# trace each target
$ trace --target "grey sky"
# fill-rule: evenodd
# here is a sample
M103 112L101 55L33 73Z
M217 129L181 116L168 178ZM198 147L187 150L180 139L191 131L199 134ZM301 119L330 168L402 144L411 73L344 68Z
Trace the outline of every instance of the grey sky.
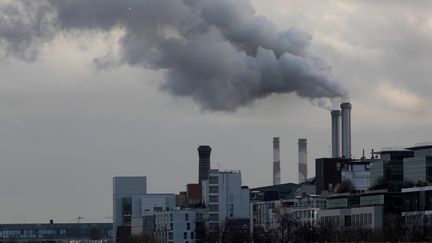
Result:
M254 186L270 184L272 169L272 136L281 136L281 169L283 182L296 182L297 138L308 137L309 173L314 174L314 158L326 156L330 153L330 116L328 112L293 94L274 95L258 100L253 104L228 113L204 111L190 98L175 98L159 88L165 76L163 72L122 65L101 70L95 67L93 59L102 56L115 57L119 54L117 42L122 33L115 32L107 33L64 34L45 44L33 62L25 62L12 57L3 57L0 62L0 153L2 157L2 168L0 172L0 223L27 222L46 222L51 218L60 222L68 222L79 216L95 221L106 221L105 217L112 214L112 175L147 175L150 192L177 192L184 189L185 184L197 181L197 145L209 143L212 147L212 168L241 169L244 184ZM332 69L333 74L347 87L353 107L353 154L359 158L363 147L367 150L390 146L402 146L432 140L430 97L431 85L432 33L432 3L426 0L408 4L404 1L334 1L272 0L270 5L267 1L253 0L252 3L257 13L271 20L280 31L295 27L310 34L312 38L310 52L322 58Z

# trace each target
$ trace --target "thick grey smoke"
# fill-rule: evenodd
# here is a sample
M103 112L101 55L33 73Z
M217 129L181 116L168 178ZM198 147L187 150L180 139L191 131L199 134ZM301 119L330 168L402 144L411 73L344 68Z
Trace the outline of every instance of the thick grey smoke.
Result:
M114 62L154 69L161 69L167 71L166 79L160 87L172 95L190 97L206 110L233 111L271 94L295 92L299 96L313 100L346 96L346 91L337 81L329 68L320 58L312 56L307 52L312 36L295 28L280 33L273 24L263 16L257 16L248 0L64 0L21 0L0 6L0 43L4 48L5 55L12 55L25 60L33 60L41 47L61 33L100 32L107 32L120 27L125 33L121 40L120 56L117 61L105 58L96 58L94 62L100 66L109 66Z

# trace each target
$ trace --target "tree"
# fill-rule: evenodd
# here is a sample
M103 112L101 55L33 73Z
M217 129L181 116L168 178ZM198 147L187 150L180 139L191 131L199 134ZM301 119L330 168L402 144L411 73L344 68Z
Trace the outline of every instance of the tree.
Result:
M379 177L375 182L369 189L372 190L374 190L387 189L389 185L388 181L383 178L384 177Z
M339 184L337 184L334 190L337 193L342 193L353 192L355 191L353 183L352 184L351 180L344 180Z
M141 233L143 234L136 235L132 235L130 238L120 241L120 243L159 243L163 242L161 241L152 235L153 234Z

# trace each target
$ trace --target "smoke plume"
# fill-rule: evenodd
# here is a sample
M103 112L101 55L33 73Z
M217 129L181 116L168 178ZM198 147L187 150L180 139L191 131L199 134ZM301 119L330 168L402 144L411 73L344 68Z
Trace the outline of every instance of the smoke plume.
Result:
M61 33L100 32L108 32L120 28L124 34L120 41L119 56L114 58L107 56L95 58L95 63L103 68L118 63L166 71L165 81L161 85L161 89L175 96L190 97L205 110L226 111L233 111L268 95L294 92L301 97L313 100L342 97L346 96L346 91L332 75L330 67L321 59L310 54L308 48L311 42L311 35L295 28L282 32L278 31L273 23L264 17L257 15L248 0L73 0L21 0L0 4L0 44L4 55L30 61L35 60L41 48Z

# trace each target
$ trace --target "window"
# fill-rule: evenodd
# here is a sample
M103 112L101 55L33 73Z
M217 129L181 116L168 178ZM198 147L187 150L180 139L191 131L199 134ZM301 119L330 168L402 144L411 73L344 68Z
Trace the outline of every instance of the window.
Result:
M348 215L344 217L344 225L347 226L351 226L351 217L352 216Z
M173 221L173 214L170 214L170 221Z
M194 236L194 232L190 232L190 238L192 239L196 238Z
M120 199L123 201L121 202L122 208L122 216L123 224L131 224L132 206L132 199L130 198L124 198Z
M212 212L218 212L219 209L218 204L210 204L209 207L209 211Z
M170 230L173 230L173 223L170 223Z
M218 176L210 176L209 179L209 184L218 184Z
M189 221L189 216L187 212L185 215L185 221Z
M190 223L187 223L187 228L186 226L187 230L190 230Z
M218 193L218 186L209 186L209 193Z
M187 232L184 232L184 239L187 239Z
M209 220L212 221L218 221L219 219L218 214L210 214L209 216Z
M209 198L209 202L218 202L218 195L210 195Z
M170 241L171 240L173 239L173 232L169 232L168 236Z

